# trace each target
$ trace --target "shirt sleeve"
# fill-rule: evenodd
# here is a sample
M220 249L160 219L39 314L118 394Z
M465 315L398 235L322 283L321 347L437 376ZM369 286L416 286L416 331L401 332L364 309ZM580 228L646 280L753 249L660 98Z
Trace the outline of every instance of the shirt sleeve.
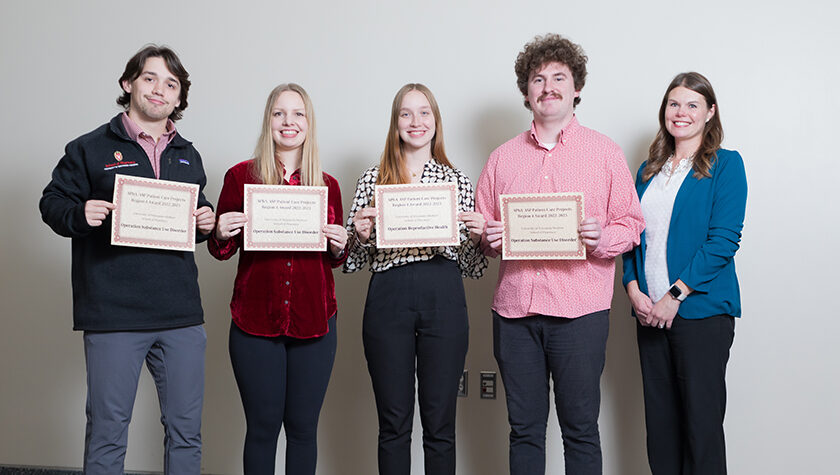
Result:
M193 149L196 155L196 163L197 163L200 175L199 179L197 183L200 187L197 203L197 208L208 207L212 210L213 206L205 197L204 192L207 182L206 175L203 166L203 162L197 150ZM215 234L214 230L207 234L203 234L196 228L196 242L199 243L203 242Z
M632 281L638 281L637 268L638 263L636 261L640 250L638 249L639 245L637 245L622 255L623 272L622 281L624 288ZM643 172L647 162L646 161L641 164L636 176L636 190L638 190L638 186L641 184ZM638 198L638 191L636 191L637 196Z
M353 218L358 210L370 205L373 191L373 187L370 175L373 169L369 169L362 174L358 181L350 211L345 226L348 233L348 249L343 268L343 273L352 273L363 269L371 260L376 248L369 243L363 245L358 239L353 222Z
M475 207L478 212L482 214L487 222L491 220L499 220L498 197L495 187L495 170L498 159L497 152L493 152L489 158L482 171L479 178L475 194ZM485 256L496 258L500 253L496 250L491 248L486 241L486 232L480 243L480 248Z
M725 160L718 159L714 173L720 175L715 184L709 228L706 241L695 254L688 265L679 275L679 279L695 291L704 292L708 290L710 283L733 258L739 246L744 221L747 195L747 184L743 160L738 152L732 152Z
M334 178L325 176L328 183L328 204L329 210L328 215L328 223L333 224L342 225L343 213L343 209L340 190L338 183ZM334 257L328 248L327 253L329 257L331 267L336 268L343 265L347 258L347 250L351 237L348 232L348 244L345 245L345 252L338 258Z
M86 201L90 199L91 189L83 159L83 152L77 140L68 144L65 148L65 154L52 172L52 179L43 191L39 206L43 221L55 232L61 236L74 238L83 237L89 234L93 229L87 222L84 210Z
M625 157L617 145L607 159L608 174L610 181L607 185L609 189L606 223L603 223L601 238L599 244L591 253L592 257L610 259L628 251L640 243L640 235L644 228L644 220L638 196L635 189L633 180L626 163Z
M480 246L474 243L470 238L465 224L459 221L460 245L458 248L458 261L462 276L477 279L482 276L488 265L487 259L481 251ZM462 171L457 171L458 187L458 208L459 212L470 212L474 210L474 196L472 184L469 178Z
M230 212L242 212L244 204L244 182L240 181L236 171L236 166L226 172L218 203L217 212L217 224L220 217L224 214ZM215 231L213 231L208 241L208 249L211 255L219 260L225 260L230 259L236 253L242 242L242 232L224 241L217 239Z

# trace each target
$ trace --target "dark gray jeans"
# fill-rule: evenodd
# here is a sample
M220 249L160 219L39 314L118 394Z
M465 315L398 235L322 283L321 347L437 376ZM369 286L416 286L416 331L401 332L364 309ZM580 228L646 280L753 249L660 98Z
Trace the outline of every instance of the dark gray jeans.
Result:
M602 473L602 463L598 422L600 406L600 379L605 363L605 353L609 322L609 309L571 319L539 315L517 318L505 318L494 312L494 354L500 369L505 391L511 429L509 462L511 475L539 475L545 473L545 442L549 405L549 378L553 379L556 410L563 438L565 466L566 473L572 475L598 475Z

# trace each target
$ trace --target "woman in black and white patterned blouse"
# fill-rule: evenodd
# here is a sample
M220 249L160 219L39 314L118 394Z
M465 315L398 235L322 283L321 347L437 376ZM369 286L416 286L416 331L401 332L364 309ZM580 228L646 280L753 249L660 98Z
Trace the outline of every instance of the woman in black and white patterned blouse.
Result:
M410 441L413 419L416 367L425 456L425 474L455 474L455 419L458 382L463 370L468 344L468 320L462 277L480 278L488 264L478 245L486 224L483 217L474 211L473 187L468 177L449 163L445 153L439 108L430 90L421 84L407 84L399 90L393 101L390 126L380 164L365 171L359 179L346 227L352 240L344 272L356 272L369 263L372 273L364 311L363 341L379 417L379 474L410 474ZM374 225L377 209L373 206L375 185L457 182L460 245L418 248L376 249Z

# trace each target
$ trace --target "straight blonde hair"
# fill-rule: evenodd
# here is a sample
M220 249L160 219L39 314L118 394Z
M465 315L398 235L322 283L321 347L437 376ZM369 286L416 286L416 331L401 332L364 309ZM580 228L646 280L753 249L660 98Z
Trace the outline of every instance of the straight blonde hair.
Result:
M403 99L408 92L416 90L424 94L428 100L432 110L435 121L435 135L432 139L431 146L432 157L439 163L448 167L454 168L446 156L443 137L443 127L439 107L432 93L425 85L417 83L410 83L403 86L397 93L392 103L391 119L384 150L381 157L379 174L377 180L377 184L405 184L410 182L405 164L404 144L399 134L398 124L401 105Z
M252 164L252 173L264 184L282 184L283 178L280 173L281 166L275 156L275 144L272 136L271 125L271 116L273 107L280 94L286 91L291 91L299 94L304 103L308 130L302 147L301 174L301 184L305 186L324 186L325 184L321 167L316 135L316 124L313 105L309 96L300 85L294 83L280 84L272 90L266 102L261 131L254 153L254 160Z

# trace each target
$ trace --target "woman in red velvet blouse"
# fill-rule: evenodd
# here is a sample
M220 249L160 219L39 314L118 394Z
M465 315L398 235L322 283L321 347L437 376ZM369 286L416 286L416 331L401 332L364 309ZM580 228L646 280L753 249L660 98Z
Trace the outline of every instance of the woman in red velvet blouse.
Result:
M297 84L284 84L275 88L267 100L261 133L253 159L236 164L226 174L217 209L219 216L215 232L208 242L209 252L219 260L230 259L242 245L242 229L247 220L243 211L244 184L269 184L323 186L328 187L328 224L323 229L329 244L326 252L298 251L241 251L230 305L232 316L229 345L231 361L243 404L247 425L244 452L244 474L273 474L278 437L283 424L286 430L286 474L314 474L317 455L317 423L335 357L336 339L336 303L332 269L344 263L347 234L341 223L343 214L339 187L335 178L321 171L316 139L314 112L309 95Z

